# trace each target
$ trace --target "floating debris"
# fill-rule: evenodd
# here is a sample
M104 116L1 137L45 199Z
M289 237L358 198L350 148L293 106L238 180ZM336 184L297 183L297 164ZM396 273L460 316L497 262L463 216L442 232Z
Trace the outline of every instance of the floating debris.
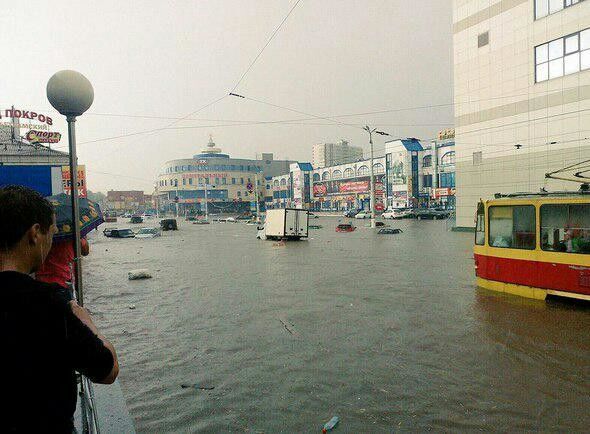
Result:
M325 433L334 429L339 422L339 417L337 416L333 416L326 424L325 423L321 433Z
M213 386L204 385L194 384L181 384L181 388L185 389L190 388L196 389L199 390L213 390L216 388Z
M135 310L136 308L136 306L134 305L130 305L128 308L131 310Z
M152 278L152 276L149 271L148 269L138 269L134 270L130 270L128 273L128 279L130 280L147 279Z

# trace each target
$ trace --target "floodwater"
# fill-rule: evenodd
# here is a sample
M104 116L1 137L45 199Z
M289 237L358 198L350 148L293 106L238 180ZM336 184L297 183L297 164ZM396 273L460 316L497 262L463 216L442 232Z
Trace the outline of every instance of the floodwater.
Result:
M158 239L107 239L100 233L93 234L91 255L85 260L86 300L99 326L117 347L121 363L121 384L138 432L317 432L334 415L341 417L336 432L442 432L588 431L590 420L590 304L559 301L539 302L477 289L473 286L472 234L448 232L444 221L398 221L390 224L405 231L397 235L377 235L359 221L356 233L334 233L337 217L324 217L312 221L324 228L310 231L311 239L282 246L255 238L256 227L235 223L193 225L183 221L178 232L166 232ZM155 275L151 280L127 281L127 271L146 267ZM181 384L208 386L214 390L182 388Z

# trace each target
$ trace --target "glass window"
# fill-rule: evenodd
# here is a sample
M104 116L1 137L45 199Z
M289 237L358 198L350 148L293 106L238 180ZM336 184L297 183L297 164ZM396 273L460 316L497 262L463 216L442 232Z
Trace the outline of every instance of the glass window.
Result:
M560 59L553 60L549 62L549 77L550 79L559 77L563 76L563 58L558 58Z
M368 176L369 174L369 169L368 167L363 165L363 166L360 167L357 172L358 176Z
M549 60L557 59L558 58L563 57L564 48L563 44L563 40L562 38L549 42Z
M549 57L548 48L548 44L542 44L544 45L537 46L535 50L536 58L536 63L538 64L542 62L546 62L549 60L548 55Z
M222 178L222 184L225 185L227 184L227 178L223 177L225 178Z
M348 168L344 170L343 175L344 178L350 178L354 177L354 172L352 168Z
M503 248L524 249L532 250L535 249L536 238L535 234L536 226L535 207L531 205L523 206L495 206L489 207L489 238L488 242L490 246Z
M332 179L341 179L342 177L342 172L339 170L334 170L332 175Z
M588 29L581 32L580 33L580 49L584 50L590 48L590 29Z
M231 182L232 184L236 184L236 178L231 178Z
M578 205L570 204L550 204L548 205L542 205L540 210L541 218L541 249L548 251L553 251L571 253L590 254L590 204L582 204Z
M330 173L327 171L326 171L322 173L322 180L330 180Z
M379 163L377 163L373 165L373 168L374 174L383 174L384 172L384 168L383 164Z
M549 14L551 14L559 11L563 9L564 7L564 0L549 0Z
M541 18L549 14L549 0L535 0L535 15L536 19Z
M590 50L585 50L580 53L580 66L582 70L590 68Z
M313 176L313 181L315 182L320 181L320 175L318 173L314 173ZM345 173L346 175L346 170Z
M565 56L564 61L564 73L565 75L577 72L580 70L580 60L579 53L575 53L570 55Z
M189 178L189 185L192 185L193 183L193 178Z
M242 178L244 177L240 178L240 184L243 185L244 183L244 178Z
M441 159L441 165L443 165L443 166L455 164L455 151L451 151L444 154Z
M548 80L549 76L549 70L548 63L544 63L536 66L536 81L539 82Z
M485 221L484 204L480 201L477 208L476 226L475 241L476 245L485 245Z
M430 155L426 155L423 159L423 167L431 167L432 165L432 156Z
M575 35L570 36L565 39L565 53L567 54L575 52L579 50L579 34L575 34Z

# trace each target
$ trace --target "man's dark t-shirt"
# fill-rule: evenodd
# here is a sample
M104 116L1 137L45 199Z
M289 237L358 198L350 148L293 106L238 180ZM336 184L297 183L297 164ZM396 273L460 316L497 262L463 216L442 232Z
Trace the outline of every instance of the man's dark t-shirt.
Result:
M58 285L38 282L27 275L15 272L0 272L0 344L3 353L0 359L0 374L3 378L0 385L0 432L72 432L72 419L76 404L76 387L75 370L94 380L101 380L109 374L114 364L112 355L99 338L73 314L66 298Z

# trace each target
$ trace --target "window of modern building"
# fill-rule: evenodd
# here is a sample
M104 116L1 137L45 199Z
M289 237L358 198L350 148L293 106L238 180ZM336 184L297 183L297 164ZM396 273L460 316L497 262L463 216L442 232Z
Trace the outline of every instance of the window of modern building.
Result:
M493 206L489 208L489 245L495 247L534 250L536 243L536 222L535 207L531 205L525 205L521 206Z
M432 175L430 174L428 175L423 175L423 187L432 187Z
M350 178L354 177L354 170L351 168L346 168L343 173L343 177L346 178Z
M487 31L478 35L478 48L484 47L485 46L489 44L489 31Z
M193 178L189 178L188 181L189 181L189 185L193 185Z
M453 172L449 173L441 173L440 176L440 187L443 188L454 188L455 186L455 174L456 173Z
M225 185L227 184L227 178L223 177L225 178L222 178L222 184Z
M313 176L313 181L315 182L320 181L320 175L318 173L314 173Z
M368 167L363 165L363 166L360 167L357 172L358 176L368 176L369 174L369 169Z
M432 165L432 157L431 155L427 155L423 158L422 165L424 167L431 167Z
M560 252L584 254L590 254L590 204L550 204L548 205L542 205L540 209L541 227L541 247L543 250Z
M339 170L334 170L332 174L332 179L341 179L342 177L342 172Z
M481 164L483 159L483 155L482 151L475 151L477 152L473 152L473 165L477 165Z
M244 177L240 178L240 184L243 185L244 183L244 178L242 178Z
M535 0L535 20L557 12L581 2L585 0Z
M442 166L446 166L455 164L455 151L450 151L446 153L441 157L441 164Z
M373 170L375 175L382 174L384 173L384 168L383 164L379 163L377 163L373 165Z
M234 186L236 183L236 178L231 178L231 182Z
M535 47L535 81L540 82L559 77L575 73L590 68L590 28L582 31L557 39Z
M324 171L322 174L322 180L330 180L330 173L328 171Z

